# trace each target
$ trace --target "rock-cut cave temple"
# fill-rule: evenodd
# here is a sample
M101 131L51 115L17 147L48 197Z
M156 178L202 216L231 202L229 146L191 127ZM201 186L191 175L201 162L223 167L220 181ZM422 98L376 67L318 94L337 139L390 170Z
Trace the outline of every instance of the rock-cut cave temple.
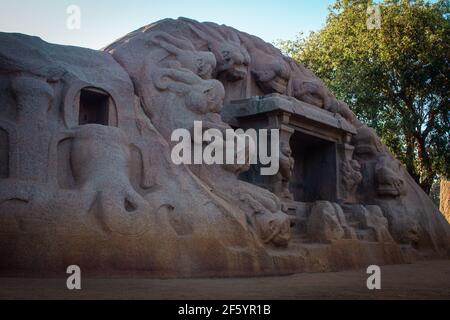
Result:
M85 272L96 274L124 274L162 277L257 276L330 271L448 257L450 253L450 227L433 203L382 143L375 131L359 121L346 104L338 100L313 73L261 39L226 26L180 18L162 20L130 33L100 51L50 44L38 38L20 34L0 33L0 256L0 274L44 275L62 273L68 265L77 264ZM260 175L260 165L175 165L171 160L171 133L178 128L193 130L194 121L201 121L206 129L278 129L280 133L280 171L274 176Z

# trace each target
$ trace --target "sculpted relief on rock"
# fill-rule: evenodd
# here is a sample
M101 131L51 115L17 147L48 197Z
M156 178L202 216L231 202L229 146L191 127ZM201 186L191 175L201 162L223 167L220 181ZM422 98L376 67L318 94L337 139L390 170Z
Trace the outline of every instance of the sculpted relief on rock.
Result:
M314 74L263 40L226 26L180 18L163 20L134 31L100 51L48 44L39 39L22 35L0 34L0 206L0 255L11 258L0 261L0 273L18 270L35 273L34 260L50 273L65 269L65 262L75 263L92 272L125 272L166 277L267 275L286 274L307 270L316 271L315 259L320 256L329 270L335 269L334 256L340 252L358 266L366 261L362 258L353 261L350 252L356 242L368 257L380 257L375 263L405 262L400 249L394 241L408 246L419 255L422 249L443 256L450 247L449 224L444 224L431 202L382 144L375 132L362 124L345 103L338 101ZM271 94L279 95L317 114L324 114L338 123L344 119L356 128L357 133L345 142L350 153L337 171L336 179L347 201L319 199L305 203L294 201L291 188L296 161L285 133L280 149L280 166L275 193L238 179L239 175L250 169L250 164L222 165L176 165L171 161L172 133L177 129L185 129L193 134L195 121L202 121L203 130L215 129L222 133L233 128L221 118L223 107L232 101ZM329 246L326 253L315 243ZM324 183L332 183L332 177L325 177Z

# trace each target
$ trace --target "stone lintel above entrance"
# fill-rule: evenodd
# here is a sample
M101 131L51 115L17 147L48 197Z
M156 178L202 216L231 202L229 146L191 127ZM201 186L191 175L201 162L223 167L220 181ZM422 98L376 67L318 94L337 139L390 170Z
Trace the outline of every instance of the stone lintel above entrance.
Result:
M243 180L256 184L269 190L287 201L310 202L325 200L336 202L343 202L348 198L341 185L341 167L347 162L352 160L354 148L350 144L352 137L357 133L355 127L341 116L290 97L277 94L234 101L224 107L222 114L223 119L235 128L247 129L280 129L280 173L274 177L260 177L255 168L242 175Z
M241 123L245 123L248 118L259 118L260 116L277 114L280 115L287 114L290 123L286 123L282 118L277 128L281 128L281 124L288 124L293 126L307 124L317 127L317 131L327 130L335 132L339 131L343 134L356 135L356 128L338 114L334 114L325 110L290 97L276 94L266 96L258 97L233 101L224 107L222 112L222 116L224 120L234 126L239 127Z

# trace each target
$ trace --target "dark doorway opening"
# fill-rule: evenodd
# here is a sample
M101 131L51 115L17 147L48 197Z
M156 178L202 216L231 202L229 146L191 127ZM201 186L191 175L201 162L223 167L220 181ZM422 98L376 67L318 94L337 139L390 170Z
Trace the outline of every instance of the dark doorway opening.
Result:
M309 135L297 131L292 137L290 142L293 156L295 160L295 165L293 175L290 182L290 190L294 196L294 200L300 202L312 202L321 200L336 201L337 195L337 166L336 143L325 140Z
M82 89L80 95L79 122L80 125L93 124L105 125L106 127L109 123L109 106L110 96L102 91L94 89Z

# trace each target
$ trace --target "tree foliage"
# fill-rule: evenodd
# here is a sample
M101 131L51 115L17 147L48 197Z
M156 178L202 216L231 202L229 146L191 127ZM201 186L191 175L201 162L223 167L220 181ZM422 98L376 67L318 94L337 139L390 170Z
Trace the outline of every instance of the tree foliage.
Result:
M325 82L338 98L346 101L359 118L377 130L383 141L399 159L403 161L411 174L428 193L437 175L450 176L450 126L449 71L450 39L449 0L428 1L388 0L378 2L381 13L381 28L371 29L367 27L369 1L355 0L337 0L330 10L325 27L304 37L300 35L295 41L282 41L278 44L283 51L312 70Z

